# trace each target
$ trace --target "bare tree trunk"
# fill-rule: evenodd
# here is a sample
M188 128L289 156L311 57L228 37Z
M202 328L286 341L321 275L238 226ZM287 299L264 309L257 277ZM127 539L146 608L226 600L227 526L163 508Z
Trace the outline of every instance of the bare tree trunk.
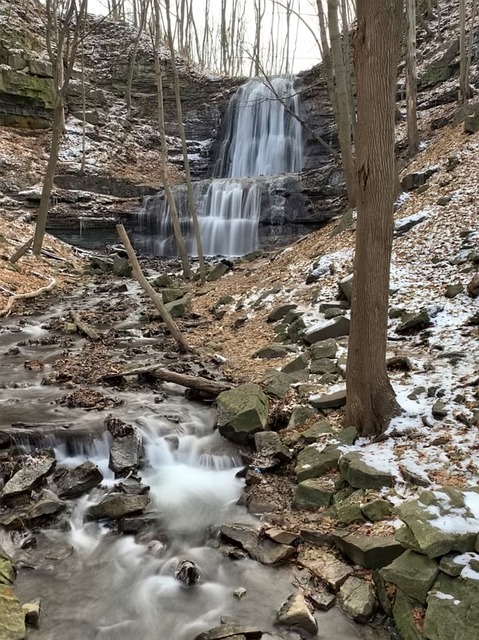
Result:
M185 278L191 279L192 274L185 243L181 230L178 212L167 174L167 165L168 153L164 120L164 102L162 78L159 56L160 40L160 9L159 0L154 0L155 12L153 41L156 79L157 83L157 92L158 120L162 160L160 171L164 189L167 200L175 238Z
M127 82L125 102L126 100L127 113L127 117L130 117L132 104L132 100L131 96L134 72L139 45L140 40L144 30L146 22L149 6L149 0L142 0L140 11L140 23L134 45L130 60Z
M41 197L37 215L33 244L33 251L34 255L39 256L42 248L46 227L49 209L50 198L53 187L54 178L57 164L62 132L63 108L63 100L61 95L58 95L55 104L50 152L46 172L43 183Z
M477 5L477 0L473 0L473 5L472 9L471 22L469 34L468 48L467 55L466 70L465 74L467 79L467 85L470 93L469 97L471 98L473 94L472 90L469 84L471 62L472 60L472 54L474 43L474 29L476 17Z
M40 255L46 228L50 199L58 157L61 139L64 127L64 104L75 60L80 34L87 8L88 0L80 0L78 8L75 0L68 0L62 17L61 27L58 20L58 0L46 0L47 21L46 30L46 43L49 56L52 66L56 93L53 119L52 138L49 158L43 184L33 242L33 252L36 257ZM73 26L73 33L69 32Z
M181 351L189 353L190 349L177 325L164 305L160 295L155 290L145 277L137 260L136 255L130 242L124 226L120 224L116 226L117 231L126 251L128 255L129 261L132 267L134 276L140 285L150 298L160 314L168 329L177 343Z
M398 53L402 0L358 0L358 26L354 42L357 85L358 131L357 150L358 198L357 231L351 319L346 378L347 398L345 426L354 425L361 436L376 436L385 432L391 419L399 410L394 391L387 375L386 360L390 264L393 238L393 214L396 167L394 152L394 120Z
M169 9L169 0L165 0L167 15L167 21L168 39L170 51L174 85L175 99L179 132L182 144L182 150L188 198L189 209L192 220L196 243L199 262L201 283L205 283L206 279L206 272L202 244L201 233L193 190L186 138L182 109L178 71L176 63L171 27L171 21Z
M356 179L354 161L352 150L352 133L346 75L342 51L338 19L338 0L328 0L328 19L332 53L339 118L337 122L339 143L341 151L342 163L348 197L348 201L351 207L354 207L356 203Z
M352 138L355 143L356 137L356 108L354 94L354 75L351 63L351 52L350 43L347 4L347 0L341 0L342 37L343 45L344 64L347 82L349 109L351 121Z
M460 33L460 73L459 96L459 100L461 104L466 103L472 96L471 88L469 83L468 60L466 46L466 15L465 0L459 0ZM475 6L473 10L475 14Z
M417 122L417 83L416 60L416 0L407 0L407 42L406 65L406 87L407 109L407 131L409 152L411 156L417 152L419 147L419 138Z
M327 27L322 0L317 0L317 13L319 22L321 45L320 49L326 76L327 86L336 122L339 122L339 113L336 93L334 83L333 63L327 33Z

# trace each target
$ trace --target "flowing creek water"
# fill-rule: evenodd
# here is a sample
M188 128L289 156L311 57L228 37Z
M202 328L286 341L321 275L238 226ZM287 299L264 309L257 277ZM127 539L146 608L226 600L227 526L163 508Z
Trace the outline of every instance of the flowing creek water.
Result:
M54 402L66 392L58 386L41 386L41 380L63 349L57 345L28 345L28 341L48 336L50 332L42 326L53 317L46 316L2 319L0 323L0 354L22 342L18 355L2 355L0 369L0 428L9 427L15 422L43 424L41 438L17 437L18 448L26 452L33 444L54 447L58 464L73 466L87 459L96 463L104 476L104 483L89 494L69 502L68 515L60 525L33 531L34 545L29 535L21 537L0 530L0 545L13 554L19 570L15 589L22 602L41 598L43 613L39 629L28 632L32 640L192 640L202 631L218 626L222 618L256 626L277 637L297 640L300 635L273 626L276 612L289 595L296 591L293 566L266 567L250 559L233 560L224 555L219 547L217 528L223 523L255 520L238 503L244 483L236 474L242 465L238 450L214 430L215 410L210 406L185 400L182 388L165 384L166 399L156 404L154 393L114 391L125 403L111 412L139 428L143 441L142 482L151 488L148 512L151 522L137 537L115 533L106 521L92 522L85 517L88 506L96 503L116 482L108 466L110 436L102 426L106 413L59 406ZM332 640L385 639L385 632L352 623L337 607L326 613L318 613L319 637ZM179 561L187 559L197 564L201 575L199 584L187 588L173 576ZM148 343L139 330L124 329L118 348L119 352L125 340L131 345ZM43 371L27 371L23 365L28 359L39 359L46 365ZM60 318L72 304L67 299L52 312ZM81 298L84 305L94 305L97 294ZM79 350L84 341L76 335L72 349ZM233 592L242 586L247 594L239 600ZM102 388L104 394L114 393Z

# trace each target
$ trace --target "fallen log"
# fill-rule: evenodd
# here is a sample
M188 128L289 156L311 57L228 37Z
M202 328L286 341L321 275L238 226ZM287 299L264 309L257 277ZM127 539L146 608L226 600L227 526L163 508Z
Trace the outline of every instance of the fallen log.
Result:
M92 340L97 341L101 339L101 334L94 329L91 325L81 319L81 317L78 312L72 311L70 314L73 321L80 331Z
M36 297L50 290L55 287L57 283L55 278L52 278L49 284L35 291L26 293L15 294L11 296L8 300L6 305L4 309L0 310L0 317L7 316L9 315L15 302L16 301L22 299L31 299ZM35 272L31 272L35 275L40 275Z
M11 263L15 263L24 255L25 255L30 248L33 243L33 237L32 237L23 244L21 246L9 259L10 264Z
M156 365L150 365L134 369L128 370L114 374L105 374L101 379L106 381L134 375L147 375L156 379L177 384L184 387L196 390L215 397L224 391L230 390L233 385L226 382L220 382L212 380L199 376L195 376L174 372Z

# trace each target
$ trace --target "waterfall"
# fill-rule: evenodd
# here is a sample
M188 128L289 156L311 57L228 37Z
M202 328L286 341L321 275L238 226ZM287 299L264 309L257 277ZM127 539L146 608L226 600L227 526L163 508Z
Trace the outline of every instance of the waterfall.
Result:
M294 77L276 77L264 82L258 79L252 79L239 89L231 100L226 113L219 156L214 169L214 179L194 183L194 193L204 252L208 256L222 255L229 256L245 255L258 247L258 228L261 210L262 188L254 178L301 171L303 155L301 125L291 113L299 113L299 99L294 90ZM177 256L177 251L167 203L163 192L155 196L147 198L139 215L140 232L135 239L135 246L146 253L162 256ZM172 188L188 253L193 256L198 255L189 212L186 185L179 185Z

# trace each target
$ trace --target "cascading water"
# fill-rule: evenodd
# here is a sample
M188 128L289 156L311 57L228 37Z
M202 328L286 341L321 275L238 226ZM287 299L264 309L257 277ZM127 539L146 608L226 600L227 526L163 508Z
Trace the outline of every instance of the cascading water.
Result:
M204 254L211 256L217 255L236 256L243 255L256 249L258 244L258 226L260 218L263 181L254 178L301 171L303 156L301 125L292 114L299 112L299 97L294 91L294 78L277 77L265 82L253 78L239 89L231 101L226 114L223 138L214 171L215 179L197 182L193 187L201 233ZM168 207L164 193L145 199L144 207L138 216L141 230L135 242L138 249L154 255L171 256L177 253ZM186 186L181 185L173 188L174 195L187 248L189 255L198 255L189 214Z

